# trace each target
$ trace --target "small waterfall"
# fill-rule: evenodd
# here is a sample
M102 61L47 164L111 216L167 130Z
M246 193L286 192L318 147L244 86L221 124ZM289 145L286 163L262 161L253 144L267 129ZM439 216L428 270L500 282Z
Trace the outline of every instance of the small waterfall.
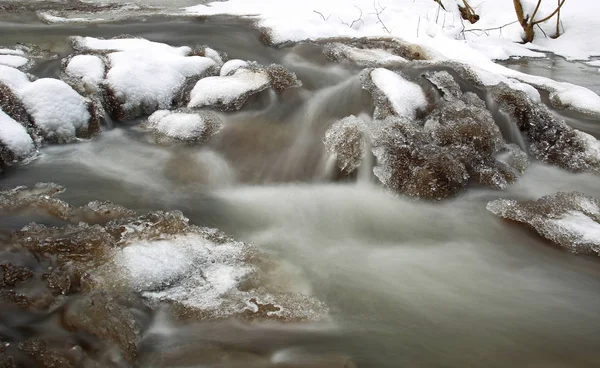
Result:
M491 96L487 93L486 98L486 103L488 110L492 112L492 115L503 137L506 142L518 145L524 152L528 151L526 142L515 121L506 113L500 110L497 102L493 100Z

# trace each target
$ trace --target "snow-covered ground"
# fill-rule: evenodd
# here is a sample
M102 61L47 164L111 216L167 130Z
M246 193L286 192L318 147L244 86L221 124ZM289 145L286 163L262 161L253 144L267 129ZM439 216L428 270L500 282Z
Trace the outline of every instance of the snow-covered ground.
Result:
M514 57L543 57L545 52L551 52L571 60L588 60L592 57L600 55L600 26L597 20L600 12L600 2L591 0L567 0L561 10L561 37L552 39L556 29L556 16L537 27L534 43L521 44L524 33L517 21L512 1L469 0L470 4L480 16L480 20L474 24L462 20L458 6L463 4L461 0L443 0L444 9L432 0L332 0L328 1L312 0L299 1L291 0L227 0L185 8L188 13L206 15L229 14L255 18L259 27L267 29L273 43L343 36L355 37L370 36L393 36L425 47L437 53L434 59L449 59L469 64L480 69L478 75L486 85L496 84L509 78L549 90L565 104L585 112L600 114L600 97L585 88L580 88L568 83L558 83L545 78L535 77L506 68L492 61ZM553 12L556 6L556 1L544 0L535 18L542 19ZM532 14L537 0L523 0L525 14Z

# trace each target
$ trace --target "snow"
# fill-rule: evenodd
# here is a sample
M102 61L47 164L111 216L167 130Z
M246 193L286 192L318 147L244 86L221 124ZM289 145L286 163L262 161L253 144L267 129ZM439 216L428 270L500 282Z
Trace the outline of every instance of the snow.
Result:
M30 83L29 79L26 74L14 68L2 65L0 65L0 82L2 82L10 88L14 90L18 89Z
M124 248L115 257L116 267L125 273L132 287L147 298L155 300L168 300L180 302L186 306L206 310L216 310L233 296L223 294L244 294L237 289L241 279L255 270L242 259L247 248L242 244L234 243L216 244L197 234L190 233L176 236L169 239L149 241L144 240L133 243ZM227 313L224 307L221 313Z
M12 55L25 56L25 52L21 50L16 49L0 48L0 55Z
M79 78L89 77L98 82L104 79L105 72L105 68L104 63L100 57L93 55L75 55L69 62L65 70L68 75Z
M578 211L569 211L559 219L555 219L547 220L556 227L556 232L568 234L574 244L600 244L600 224L589 217L582 212Z
M197 107L217 105L220 104L225 105L229 105L234 103L245 95L266 88L270 82L266 72L243 69L238 69L232 76L209 77L199 80L191 92L191 100L187 107Z
M232 59L223 64L220 71L220 75L223 76L227 76L232 74L239 69L247 67L249 65L247 61L242 60L238 59Z
M166 109L170 108L176 96L183 87L187 78L201 75L217 64L212 58L197 56L188 56L193 51L188 47L174 47L164 44L136 38L103 40L89 37L76 37L72 39L76 48L89 51L101 51L114 50L108 56L108 62L111 67L106 75L106 83L122 104L122 108L126 111L134 110L140 107L155 109Z
M490 73L496 76L495 85L501 77L515 79L534 86L549 89L557 99L584 113L600 114L600 97L585 88L519 73L494 63L491 59L505 59L512 56L525 57L543 57L542 51L550 51L571 60L587 60L593 56L600 56L600 28L596 17L600 12L600 2L589 0L568 0L561 10L561 18L565 32L557 39L545 38L537 28L534 43L522 45L516 42L522 41L523 31L517 21L512 2L502 1L471 0L470 3L481 17L480 21L473 25L461 20L457 5L463 2L456 0L444 0L445 12L432 0L379 0L375 3L369 0L331 0L326 2L319 0L265 0L259 1L229 0L209 3L186 8L187 13L204 15L231 14L256 19L259 27L269 29L269 35L273 43L346 36L353 37L377 36L396 37L437 52L437 60L448 59L463 62L478 69L478 74ZM536 19L541 19L553 11L556 2L544 1ZM549 36L554 34L555 22L554 18L540 25ZM531 0L526 0L525 9L531 10L535 3ZM498 28L484 32L476 29Z
M27 64L28 63L28 59L24 57L16 55L4 55L0 54L0 64L5 65L16 68L21 67Z
M27 132L27 131L21 124L14 120L1 110L0 111L0 142L4 144L17 158L24 158L31 154L35 149L34 142Z
M408 118L415 119L417 110L427 107L427 101L425 95L420 86L415 83L408 81L398 74L389 70L382 68L376 68L371 73L371 77L374 83L389 99L395 112L399 116L410 117Z
M148 119L148 128L172 138L182 140L191 140L203 136L206 132L209 126L201 114L174 112L163 110L159 110L152 114Z
M44 78L28 84L17 91L26 109L33 118L35 123L46 135L64 140L75 138L77 128L86 127L91 117L85 100L67 84L59 80L47 78Z
M217 65L223 65L223 61L221 57L217 51L211 48L206 47L204 51L206 57L210 58L210 59L214 60Z

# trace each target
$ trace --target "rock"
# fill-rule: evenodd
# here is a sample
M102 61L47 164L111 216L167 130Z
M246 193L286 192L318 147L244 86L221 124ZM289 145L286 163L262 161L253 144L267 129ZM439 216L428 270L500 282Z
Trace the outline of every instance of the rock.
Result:
M192 49L188 47L175 47L138 38L124 37L106 40L87 37L72 37L72 45L77 51L105 57L109 66L105 78L101 84L104 94L105 108L116 120L128 120L146 114L150 114L158 110L171 108L181 96L188 80L195 80L204 76L215 74L218 67L217 62L209 57L194 55Z
M0 65L0 82L10 89L10 93L3 91L4 95L12 95L8 103L3 103L11 106L22 106L31 119L31 123L35 128L35 133L43 137L48 143L61 143L73 141L77 138L88 138L99 132L99 124L96 117L92 112L94 108L92 102L83 98L65 82L50 78L43 78L30 82L27 75L15 69ZM15 107L10 109L16 118L28 129L28 121L19 107Z
M29 268L22 266L16 266L10 263L0 265L2 268L4 276L3 277L3 284L10 286L15 286L17 283L26 281L32 277L33 277L33 272Z
M456 81L452 75L446 71L429 71L425 73L424 72L423 77L434 85L441 93L444 100L448 101L452 101L461 98L462 92L460 86Z
M415 197L438 200L452 196L463 190L468 183L469 175L467 169L464 164L447 150L431 142L429 136L422 130L405 120L394 117L389 117L384 120L378 120L373 123L376 128L373 139L373 153L377 159L378 164L374 169L374 173L383 184L393 191Z
M577 192L566 193L561 192L545 196L536 201L519 201L512 199L499 199L488 203L486 208L497 216L526 224L532 227L543 237L563 247L571 252L581 254L600 254L600 202L596 199Z
M94 294L77 298L68 306L63 315L63 319L68 328L89 333L103 340L107 340L118 346L124 357L129 361L134 361L137 354L137 344L139 336L139 329L131 312L125 307L118 304L109 297L101 293L94 293Z
M414 120L420 111L425 109L428 104L425 94L419 85L407 79L395 72L382 68L375 69L367 69L361 74L361 78L363 85L363 89L367 90L371 95L375 106L375 110L373 116L376 119L384 119L391 116L401 117L410 120Z
M28 133L25 127L0 110L0 170L9 166L14 162L21 161L32 156L36 150L36 146L30 135Z
M265 90L270 87L276 91L281 92L286 89L301 86L301 82L297 79L296 75L280 65L272 64L266 67L253 63L244 64L239 62L235 64L223 65L227 68L224 76L202 78L196 84L190 94L190 101L187 107L210 107L225 111L239 110L247 100L251 96Z
M71 360L63 353L56 350L47 348L45 342L40 339L30 339L19 344L19 349L31 356L43 367L50 368L60 367L63 368L75 368L75 366Z
M361 119L352 115L336 122L329 128L325 134L324 143L329 153L335 155L338 167L346 173L350 173L360 166L367 152L369 141L367 124Z
M589 171L600 174L600 143L593 137L570 127L563 121L559 120L543 105L532 101L524 92L512 89L505 83L501 83L491 89L492 95L502 111L508 114L515 122L520 130L527 138L529 145L529 151L535 158L573 172Z
M144 128L149 130L157 136L160 141L181 141L190 143L201 144L206 142L212 136L218 133L222 127L222 123L218 116L213 113L205 111L196 112L159 110L151 115L143 126Z
M326 56L332 60L338 62L350 61L355 62L360 65L374 66L370 64L377 64L376 66L386 66L390 63L395 64L402 63L407 60L428 60L432 58L432 53L421 46L404 42L398 38L386 37L364 37L360 38L338 38L322 39L316 43L324 45L323 50Z
M12 243L28 250L39 260L50 264L50 271L43 275L55 295L79 291L94 293L101 291L115 296L138 295L152 310L166 304L171 305L181 318L216 319L238 316L247 319L266 319L286 321L316 320L324 317L328 310L321 302L286 285L272 281L289 276L286 269L252 245L237 241L215 229L197 227L189 224L189 220L180 212L153 212L140 216L128 210L105 203L94 202L77 210L53 196L63 189L57 185L41 184L32 189L22 187L0 193L0 205L13 211L22 208L47 210L64 220L77 223L51 227L32 223L15 232L11 238ZM103 220L113 216L111 221L96 221L95 225L78 221L99 218ZM5 298L18 302L19 295L7 294Z

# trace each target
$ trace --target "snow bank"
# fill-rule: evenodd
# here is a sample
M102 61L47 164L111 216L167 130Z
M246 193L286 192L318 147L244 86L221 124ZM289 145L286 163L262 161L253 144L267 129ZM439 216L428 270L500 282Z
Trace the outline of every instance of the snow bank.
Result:
M191 56L192 50L188 47L175 47L142 39L128 38L106 40L87 37L74 37L72 41L76 49L89 52L98 52L115 51L108 54L108 63L110 67L106 75L104 82L113 97L113 115L120 119L129 119L145 113L149 114L159 109L166 109L170 108L181 92L188 78L199 77L208 72L212 68L217 66L217 62L209 57Z
M475 25L461 19L457 5L463 3L456 0L444 0L445 12L436 2L429 0L380 0L375 3L368 0L334 0L325 2L318 0L297 1L293 0L267 0L263 1L229 0L190 7L185 10L189 13L206 15L231 14L258 19L258 27L268 29L267 33L273 43L339 37L393 36L436 51L441 59L448 59L462 62L498 76L505 76L502 80L484 84L491 85L501 82L509 83L505 78L511 78L551 91L558 101L564 101L561 106L575 109L585 113L600 115L600 98L589 90L564 83L558 83L546 78L534 77L513 71L492 62L494 58L505 59L511 56L541 57L545 54L531 50L550 51L570 59L588 59L592 56L600 56L600 31L597 25L597 16L600 12L600 2L588 0L567 1L560 12L564 27L564 34L557 39L546 38L536 29L537 36L533 44L524 45L516 43L522 39L523 32L516 19L512 2L475 0L469 2L481 17ZM356 54L350 57L362 62L375 56L372 51L344 50ZM556 3L544 1L536 19L551 13ZM554 34L555 18L540 26L550 35ZM532 11L532 1L525 1L527 10ZM496 28L485 33L476 29Z
M187 112L175 112L164 110L159 110L152 114L148 119L146 127L156 133L177 140L192 142L203 142L218 132L221 126L221 122L217 116L209 112L185 113Z
M33 153L35 149L35 144L25 128L19 123L7 115L0 109L0 147L3 145L11 152L15 159L22 159L27 157Z
M209 77L199 80L191 91L190 100L188 107L197 107L212 106L219 107L225 110L234 109L239 109L249 96L268 88L270 84L270 80L266 71L257 71L241 68L233 74L229 76Z

